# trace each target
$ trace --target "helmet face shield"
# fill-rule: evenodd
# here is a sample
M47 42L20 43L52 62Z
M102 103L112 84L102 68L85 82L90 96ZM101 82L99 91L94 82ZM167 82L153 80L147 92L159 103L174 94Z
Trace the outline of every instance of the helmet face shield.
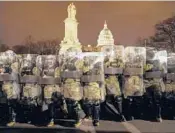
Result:
M4 53L6 57L5 57L7 62L10 64L16 61L17 61L17 56L13 51L9 50Z
M55 67L56 63L57 59L56 61L56 56L54 55L48 55L46 56L45 57L44 66L47 68L51 68Z
M166 50L158 51L153 48L151 49L150 47L148 50L147 48L146 54L147 52L146 57L146 63L148 68L148 64L149 66L153 66L149 68L149 71L162 71L163 73L167 73L167 52Z
M127 64L139 64L142 65L140 64L144 65L146 62L146 49L143 47L126 47L125 50L125 60Z
M35 66L35 62L36 58L37 55L33 54L23 54L22 57L21 67L24 68L31 69Z
M23 62L22 64L23 68L31 68L32 66L32 61L29 59L25 58L24 57Z

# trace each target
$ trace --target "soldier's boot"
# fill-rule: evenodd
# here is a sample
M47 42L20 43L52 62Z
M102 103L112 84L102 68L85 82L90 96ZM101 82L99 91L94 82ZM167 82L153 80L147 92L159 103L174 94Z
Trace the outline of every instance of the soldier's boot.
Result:
M75 102L73 107L76 115L76 121L74 126L77 128L78 127L81 125L83 118L83 116L82 118L80 111L81 113L81 108L79 103L76 101Z
M79 127L82 123L82 119L80 119L76 121L74 125L74 127L77 127L75 128Z
M117 97L116 100L117 105L120 117L120 120L121 122L126 121L124 114L123 116L122 103L122 98L121 97Z
M158 122L162 122L161 113L161 109L160 100L156 100L155 103L156 101L155 106L156 115L156 119Z
M54 104L52 102L50 105L50 110L49 108L51 120L50 121L47 126L48 127L53 127L54 125Z
M155 119L158 121L156 122L162 122L162 118L160 117Z
M29 124L31 124L33 115L32 116L33 112L33 107L31 106L29 106L29 109L27 111L27 117L28 115L27 122Z
M86 116L84 120L87 121L92 121L92 111L93 109L91 104L87 104L86 106L86 110L87 112Z
M156 107L156 118L157 122L162 122L161 113L161 108L158 104Z
M93 105L93 125L95 126L99 126L100 124L99 125L100 113L100 103L97 103Z
M80 126L82 124L82 120L84 119L77 117L77 119L74 125L75 128L76 126L76 128Z
M16 114L13 108L10 107L10 110L11 120L8 124L7 122L7 126L12 127L10 126L14 126L16 122Z
M47 127L53 127L54 125L54 119L50 119L52 120L48 123Z
M94 120L93 123L94 126L99 126L100 125L99 120Z

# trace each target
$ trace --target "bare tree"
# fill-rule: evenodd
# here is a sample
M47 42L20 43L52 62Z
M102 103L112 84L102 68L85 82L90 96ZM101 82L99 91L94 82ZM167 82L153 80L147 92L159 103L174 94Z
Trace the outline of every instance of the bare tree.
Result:
M10 49L11 48L7 45L2 43L1 45L0 43L0 52L5 52L5 51Z
M23 45L16 45L12 47L12 50L17 54L25 54L29 52L27 51L29 51L27 46Z
M23 43L25 45L17 45L13 47L13 50L17 52L17 53L21 53L26 54L28 53L33 54L57 54L57 50L59 50L59 43L60 43L59 39L42 40L37 41L33 40L35 39L30 35L26 37Z
M0 40L0 52L5 52L5 51L10 49L10 46L2 42L2 40Z
M154 36L149 37L146 42L145 44L144 41L146 39L142 39L141 44L142 46L146 44L146 46L150 46L154 47L159 50L165 49L169 52L175 52L175 16L172 16L172 17L162 21L162 22L159 23L155 25L155 32Z

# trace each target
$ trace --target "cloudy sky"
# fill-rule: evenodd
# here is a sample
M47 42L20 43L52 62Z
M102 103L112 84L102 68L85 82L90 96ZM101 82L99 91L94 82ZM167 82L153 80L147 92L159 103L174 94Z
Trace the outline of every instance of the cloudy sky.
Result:
M112 32L115 40L116 45L119 42L123 44L134 44L138 37L146 37L151 36L154 32L154 25L162 20L167 18L171 16L175 11L175 2L111 2L99 2L74 2L77 9L77 14L76 16L79 23L78 30L78 38L82 44L97 44L97 39L100 31L102 30L105 20L107 21L108 27ZM7 44L12 45L23 44L24 40L28 35L32 35L35 40L42 40L53 39L57 38L61 40L64 38L64 21L67 16L67 6L72 2L24 2L0 2L0 40Z

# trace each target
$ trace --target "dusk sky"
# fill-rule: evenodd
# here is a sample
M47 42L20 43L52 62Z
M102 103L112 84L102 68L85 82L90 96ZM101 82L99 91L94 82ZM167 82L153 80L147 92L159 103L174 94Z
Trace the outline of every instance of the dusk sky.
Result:
M115 40L115 45L119 42L122 44L132 44L134 45L139 36L142 37L147 37L151 36L154 32L154 25L159 22L171 16L175 11L175 2L111 2L78 2L74 2L77 9L77 13L76 17L79 23L78 30L78 37L81 44L97 44L97 40L99 33L103 28L104 22L106 19L109 29L111 30ZM67 6L72 2L62 2L56 1L58 2L0 2L0 39L3 43L11 45L15 45L22 44L27 36L30 35L36 40L44 40L59 38L60 42L64 37L64 21L67 16Z

